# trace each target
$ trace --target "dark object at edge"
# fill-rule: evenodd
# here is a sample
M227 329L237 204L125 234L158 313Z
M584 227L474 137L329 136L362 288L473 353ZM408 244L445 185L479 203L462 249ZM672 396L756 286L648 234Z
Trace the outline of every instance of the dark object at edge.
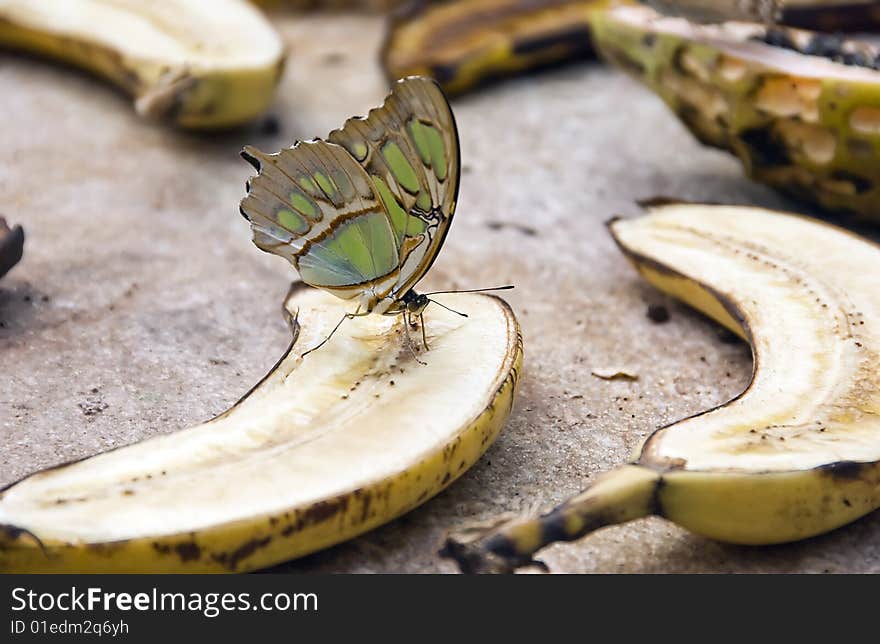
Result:
M11 229L4 218L0 216L0 277L2 277L21 260L23 254L24 232L21 226L17 225Z
M831 32L855 31L868 32L875 32L880 31L880 3L860 1L851 3L842 5L789 7L784 9L781 23L789 26L816 31Z

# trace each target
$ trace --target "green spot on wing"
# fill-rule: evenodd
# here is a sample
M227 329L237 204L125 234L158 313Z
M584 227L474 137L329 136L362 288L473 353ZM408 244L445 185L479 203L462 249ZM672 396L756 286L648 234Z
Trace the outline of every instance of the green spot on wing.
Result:
M295 209L310 219L317 220L321 218L321 212L317 205L310 199L298 191L294 190L290 194L291 203Z
M298 269L304 282L318 287L347 286L359 283L364 281L363 276L355 269L353 265L321 245L316 245L298 260Z
M431 165L438 180L443 181L447 175L447 161L443 139L439 131L435 128L429 125L423 126L430 150L431 161Z
M429 212L431 209L433 204L430 196L427 192L423 191L419 193L416 203L416 206L425 212Z
M373 176L372 178L392 225L398 246L399 246L403 238L406 227L408 214L399 204L382 178L378 176Z
M423 162L426 166L431 164L431 151L427 135L425 131L426 127L414 117L407 125L411 138Z
M420 188L417 176L413 168L396 142L392 141L384 145L382 149L382 154L398 183L407 191L414 194L418 192Z
M335 187L327 176L321 172L315 172L314 176L315 180L325 194L329 197L336 191Z
M303 280L312 285L322 287L352 286L387 275L398 267L398 254L391 228L384 213L378 209L365 214L340 222L329 237L313 244L298 260L298 269Z
M406 232L407 236L410 237L418 235L425 232L427 226L425 222L417 217L408 214L408 220Z
M311 178L306 176L301 176L298 181L299 185L306 191L313 195L317 195L319 193L319 189L315 183Z
M362 142L358 141L353 144L351 151L352 155L359 161L363 161L367 156L368 152L368 148L366 144Z
M307 221L300 215L288 209L281 209L276 213L277 220L282 227L291 232L296 233L307 231L309 227Z

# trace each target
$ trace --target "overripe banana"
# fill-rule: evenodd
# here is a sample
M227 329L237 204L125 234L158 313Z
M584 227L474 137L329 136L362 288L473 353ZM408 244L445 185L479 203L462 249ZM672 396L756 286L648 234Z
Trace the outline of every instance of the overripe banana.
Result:
M748 390L724 405L656 430L640 447L631 464L599 477L590 488L540 518L517 519L487 531L474 531L449 539L446 550L467 571L504 572L529 563L534 553L551 542L573 540L601 527L652 515L662 516L698 534L722 541L744 544L772 544L806 538L838 527L880 507L880 300L877 296L880 247L847 231L799 216L743 207L668 204L653 207L645 218L613 221L609 228L620 249L649 283L693 306L751 343L755 370Z
M590 14L598 8L609 4L609 0L548 0L541 2L526 0L413 0L392 14L381 56L386 75L391 80L411 75L428 76L438 81L447 93L460 94L484 82L575 59L593 56L589 25Z
M222 572L251 570L315 551L372 529L425 502L465 472L497 437L512 405L522 358L519 327L509 307L500 298L471 294L437 296L445 304L469 315L466 319L434 305L424 312L430 349L419 364L407 340L401 317L369 316L347 321L321 349L301 355L327 337L342 315L346 303L325 292L301 288L292 292L285 304L289 314L300 321L298 338L275 368L235 407L204 424L34 474L0 491L0 572Z
M0 46L35 53L79 66L108 79L134 97L137 112L146 117L168 120L187 128L225 127L243 123L261 114L271 102L283 66L284 47L279 35L258 10L244 0L165 0L161 2L143 2L139 0L54 0L48 3L25 0L0 0Z
M784 0L783 7L782 22L792 26L826 32L855 31L869 32L874 30L880 23L880 4L875 0Z
M601 54L655 91L700 141L735 153L750 176L795 197L834 210L880 221L880 51L868 44L815 33L782 28L769 29L760 24L695 25L679 18L664 18L646 7L622 7L593 13L592 25L595 45Z

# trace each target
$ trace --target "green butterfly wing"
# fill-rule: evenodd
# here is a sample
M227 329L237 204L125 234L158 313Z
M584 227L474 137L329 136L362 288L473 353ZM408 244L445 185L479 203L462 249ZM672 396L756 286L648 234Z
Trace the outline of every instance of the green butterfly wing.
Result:
M255 244L263 250L285 257L296 267L305 282L317 287L344 291L343 296L351 297L371 283L396 272L400 261L391 224L367 174L342 147L320 141L299 143L293 148L271 155L247 147L245 151L246 157L259 168L259 175L249 183L248 193L241 205L242 212L251 222Z
M241 212L251 223L255 244L261 249L287 258L298 270L303 281L347 299L357 298L364 311L394 311L400 298L424 275L437 255L453 215L458 188L459 166L458 140L452 111L435 82L415 77L399 82L383 106L372 111L366 118L350 119L342 129L332 132L326 141L301 142L276 154L266 154L248 146L242 154L260 173L248 183L248 194L241 202Z
M421 279L433 263L445 238L455 210L460 180L460 153L457 129L453 113L445 96L435 81L420 77L411 77L398 81L382 107L372 110L367 117L350 119L343 127L330 133L327 140L345 148L369 175L393 224L400 260L400 278L393 291L400 298Z

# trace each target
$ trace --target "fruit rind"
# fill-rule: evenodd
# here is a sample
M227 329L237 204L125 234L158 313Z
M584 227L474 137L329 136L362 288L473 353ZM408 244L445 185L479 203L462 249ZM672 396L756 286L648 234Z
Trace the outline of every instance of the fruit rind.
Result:
M880 463L838 463L805 471L748 474L712 472L673 471L663 474L658 514L697 534L723 542L747 545L768 545L791 542L815 536L843 526L875 510L880 504Z
M795 197L830 210L880 220L880 74L872 70L848 66L746 40L767 33L762 25L731 24L719 27L692 26L678 19L661 19L650 10L622 7L594 13L592 23L595 44L601 55L655 91L702 143L733 152L740 160L749 176ZM806 32L790 31L793 38L808 39Z
M389 81L412 75L432 77L451 95L461 94L485 83L531 70L594 56L590 32L590 15L610 0L554 0L537 4L520 0L460 0L441 2L419 0L404 5L391 15L380 58Z

